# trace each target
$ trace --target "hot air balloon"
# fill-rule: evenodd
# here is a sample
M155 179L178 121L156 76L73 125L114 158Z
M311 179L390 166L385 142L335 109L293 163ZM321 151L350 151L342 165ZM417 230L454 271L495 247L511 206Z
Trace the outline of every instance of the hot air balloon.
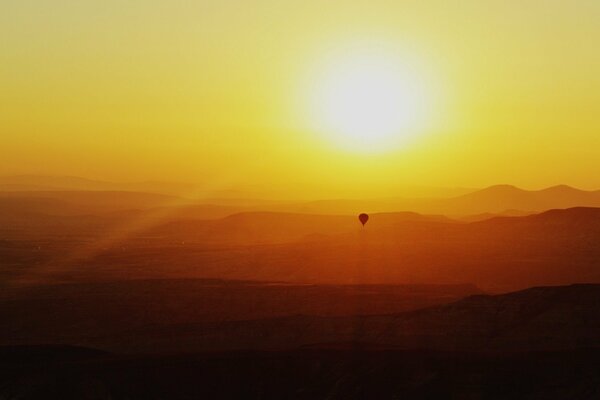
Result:
M365 213L361 213L358 217L359 221L361 222L363 226L366 224L369 219L369 215Z

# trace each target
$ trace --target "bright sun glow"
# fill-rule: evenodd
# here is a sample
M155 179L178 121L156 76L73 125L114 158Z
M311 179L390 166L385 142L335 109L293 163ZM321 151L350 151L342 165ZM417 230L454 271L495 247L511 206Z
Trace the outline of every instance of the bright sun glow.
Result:
M350 57L335 63L329 68L319 82L312 101L315 128L323 132L334 141L336 145L355 151L366 152L386 150L405 143L420 132L425 118L426 102L425 91L419 76L391 57L370 54Z

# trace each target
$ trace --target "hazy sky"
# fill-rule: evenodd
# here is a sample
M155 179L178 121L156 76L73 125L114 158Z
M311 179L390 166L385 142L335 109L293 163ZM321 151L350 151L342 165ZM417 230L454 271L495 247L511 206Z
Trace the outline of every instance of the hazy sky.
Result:
M496 183L511 183L530 188L565 183L587 188L600 188L600 2L596 0L440 1L323 1L239 0L199 1L159 0L21 0L0 2L0 174L66 174L121 181L138 180L200 181L216 187L235 185L268 185L305 190L316 195L344 195L358 191L376 194L392 193L401 184L478 187ZM375 48L413 69L427 89L426 126L406 143L377 152L352 152L314 124L310 102L321 86L329 83L321 77L327 68L344 67L344 55L357 49Z

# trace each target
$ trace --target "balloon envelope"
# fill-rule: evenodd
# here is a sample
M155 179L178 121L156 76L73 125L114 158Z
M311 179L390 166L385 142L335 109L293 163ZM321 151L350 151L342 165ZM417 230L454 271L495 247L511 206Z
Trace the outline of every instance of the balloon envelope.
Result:
M358 216L360 222L361 222L363 226L366 224L369 218L368 214L362 213Z

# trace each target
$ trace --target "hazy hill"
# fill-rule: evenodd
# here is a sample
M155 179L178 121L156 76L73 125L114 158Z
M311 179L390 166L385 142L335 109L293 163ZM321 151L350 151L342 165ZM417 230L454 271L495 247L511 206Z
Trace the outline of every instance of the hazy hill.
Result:
M468 222L477 222L486 220L498 217L521 217L535 214L538 212L515 210L506 210L506 211L495 213L488 212L480 214L476 214L465 216L460 218L461 221Z
M0 191L33 191L80 190L109 191L135 191L160 193L193 197L194 194L207 198L237 199L267 198L290 199L290 187L279 187L255 185L228 189L204 190L201 182L197 183L159 182L154 181L134 182L112 182L90 179L74 176L30 175L14 175L12 176L0 176ZM463 188L456 188L433 187L417 185L400 185L393 191L402 197L453 197L471 192L475 189Z
M83 235L108 229L122 229L128 226L148 223L151 226L164 224L166 221L198 219L218 219L256 208L248 206L234 205L239 202L235 200L226 205L212 204L194 204L194 201L177 197L150 193L129 192L85 191L15 192L0 192L0 235L7 231L19 232L20 236L45 236L54 234Z
M114 212L115 211L135 209L145 209L162 206L176 204L185 200L174 196L151 193L120 191L64 191L47 191L25 192L14 191L12 192L0 192L0 200L6 201L13 200L13 205L23 201L23 210L51 213L57 215L65 215ZM53 209L45 209L33 210L29 208L27 202L31 199L40 199L53 200L56 205ZM64 204L64 210L59 209L58 204Z
M39 216L46 215L53 215L58 216L82 214L85 210L77 205L68 202L62 199L56 198L26 196L2 196L0 193L0 216L3 218L9 218L25 222L29 219L34 219Z
M141 182L119 183L88 179L74 176L53 176L31 175L19 175L15 176L0 176L0 191L125 191L159 193L174 195L184 195L187 193L193 193L194 189L192 185L167 182Z
M187 201L177 197L151 193L102 191L43 191L29 192L15 191L13 192L0 192L0 237L19 237L86 236L93 234L100 234L141 221L148 220L157 216L168 218L173 212L166 212L159 210L168 206L174 210L173 206ZM227 215L227 213L222 213L217 216Z

